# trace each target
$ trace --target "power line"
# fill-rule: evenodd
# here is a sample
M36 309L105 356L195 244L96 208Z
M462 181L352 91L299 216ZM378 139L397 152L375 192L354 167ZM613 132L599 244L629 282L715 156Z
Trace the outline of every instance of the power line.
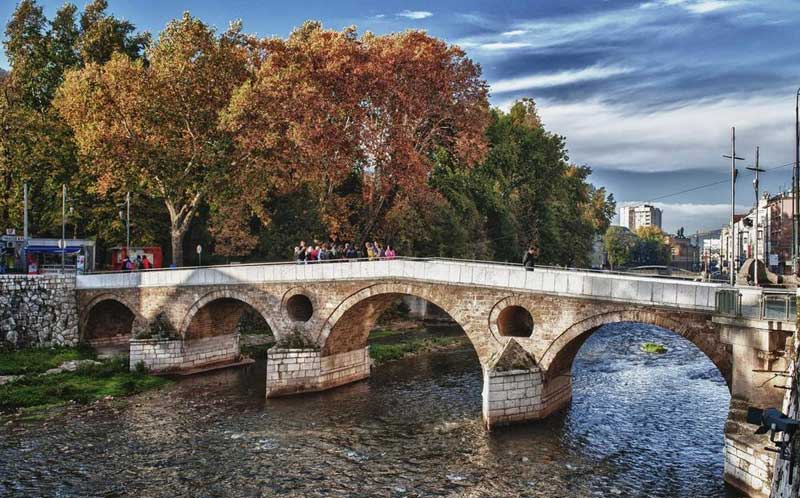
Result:
M726 179L702 185L679 191L659 196L651 199L645 202L652 202L682 194L687 193L722 184L729 183L731 179ZM795 163L792 162L768 168L765 169L769 171L786 167L791 166Z

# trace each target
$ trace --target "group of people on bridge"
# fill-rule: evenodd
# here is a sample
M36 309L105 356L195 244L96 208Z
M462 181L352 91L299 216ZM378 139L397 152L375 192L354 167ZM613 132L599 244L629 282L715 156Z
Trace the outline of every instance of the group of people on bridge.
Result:
M299 263L305 263L330 260L366 259L373 260L386 259L388 260L397 258L396 250L390 245L384 246L377 241L366 241L362 250L360 250L353 244L349 242L341 243L337 240L333 240L328 242L322 242L315 239L312 244L307 245L304 239L300 241L299 245L294 247L294 260Z

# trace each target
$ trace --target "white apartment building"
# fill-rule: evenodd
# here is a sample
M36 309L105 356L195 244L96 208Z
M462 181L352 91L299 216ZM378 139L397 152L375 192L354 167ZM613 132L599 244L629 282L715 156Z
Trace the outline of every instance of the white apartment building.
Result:
M625 227L632 231L634 231L641 227L651 226L662 227L662 210L651 205L644 204L639 206L624 206L620 208L620 225Z

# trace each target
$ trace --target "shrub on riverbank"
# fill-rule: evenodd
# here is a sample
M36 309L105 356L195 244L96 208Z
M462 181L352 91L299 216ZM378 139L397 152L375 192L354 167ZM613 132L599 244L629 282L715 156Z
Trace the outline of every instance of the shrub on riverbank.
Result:
M38 350L32 355L29 350L2 354L7 365L30 365L29 373L18 379L0 386L0 411L9 411L21 408L42 407L63 404L69 402L86 403L109 396L118 397L137 393L167 384L169 381L163 378L148 375L142 371L131 372L126 358L119 357L97 364L81 366L73 372L64 372L46 375L40 372L45 365L57 366L64 361L81 358L74 355L87 355L74 350L76 348L62 348L54 350ZM19 359L5 355L21 355ZM0 375L8 375L1 370Z

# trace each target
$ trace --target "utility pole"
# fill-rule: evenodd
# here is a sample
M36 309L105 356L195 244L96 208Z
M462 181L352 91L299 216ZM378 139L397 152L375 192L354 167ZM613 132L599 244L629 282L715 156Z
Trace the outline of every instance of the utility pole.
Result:
M65 254L66 244L65 240L66 208L66 194L67 192L65 184L62 184L62 235L61 240L59 245L61 250L61 272L63 276L65 269Z
M758 236L759 218L759 173L767 170L759 168L759 147L756 147L756 156L755 167L747 167L748 170L754 171L755 177L753 181L756 202L755 211L755 224L754 228L755 232L754 257L754 262L755 266L754 273L754 280L755 286L759 286L758 275L759 238Z
M796 140L795 147L795 162L793 172L792 192L793 198L792 202L793 210L792 237L792 262L795 275L800 275L800 198L798 198L800 193L800 88L798 88L796 95L796 119L795 136Z
M729 264L730 284L735 286L735 254L736 252L734 246L736 245L735 228L735 184L738 173L736 166L736 161L745 159L736 156L735 141L735 127L731 127L731 155L723 155L724 158L731 158L731 241L730 260Z

